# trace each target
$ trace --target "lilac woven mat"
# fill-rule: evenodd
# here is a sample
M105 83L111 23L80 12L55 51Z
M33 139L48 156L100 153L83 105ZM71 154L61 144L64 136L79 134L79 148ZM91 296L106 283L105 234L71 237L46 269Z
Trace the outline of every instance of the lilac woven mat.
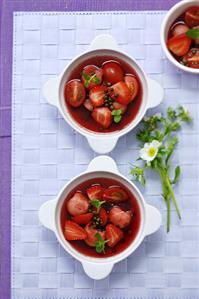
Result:
M11 87L12 61L12 39L13 33L12 29L13 21L13 11L59 11L108 10L155 10L168 9L174 4L180 1L174 0L143 0L114 0L103 0L99 1L93 0L67 0L69 1L55 0L2 0L0 4L0 62L1 60L0 69L0 166L0 195L0 236L1 240L0 249L0 299L6 299L10 298L10 212L11 164L10 154L11 152Z

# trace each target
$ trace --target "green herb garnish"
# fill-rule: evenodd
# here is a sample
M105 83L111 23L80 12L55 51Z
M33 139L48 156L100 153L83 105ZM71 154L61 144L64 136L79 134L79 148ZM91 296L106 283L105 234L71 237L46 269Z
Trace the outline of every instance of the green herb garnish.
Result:
M96 252L99 253L103 253L101 252L105 253L105 244L109 241L107 240L103 240L103 239L99 232L98 231L95 235L95 236L97 239L96 243L95 244Z
M115 123L119 123L121 121L122 117L122 110L120 109L114 109L116 110L112 110L112 115Z
M175 136L175 132L179 130L183 122L189 123L191 120L189 113L181 106L175 110L171 107L167 108L167 112L165 117L159 113L149 117L145 117L141 124L142 127L137 134L137 139L141 142L143 147L140 150L140 156L139 160L142 160L144 163L143 167L133 166L131 173L135 178L138 181L143 185L145 185L145 178L144 173L147 168L149 168L155 171L159 174L161 180L162 186L162 195L165 201L167 208L167 233L170 229L170 201L172 200L176 210L179 219L181 219L181 215L179 207L172 187L176 184L179 179L181 170L179 165L175 169L174 177L172 180L170 177L170 159L175 149L179 139Z
M99 213L99 211L103 203L105 203L105 201L101 201L97 199L93 199L95 200L91 200L90 203L90 204L96 208L96 213Z
M199 29L189 29L186 33L187 36L194 39L199 39Z
M96 74L94 74L90 76L84 72L82 72L82 75L85 80L84 85L87 89L88 87L91 82L97 85L98 84L99 84L101 80L98 78Z

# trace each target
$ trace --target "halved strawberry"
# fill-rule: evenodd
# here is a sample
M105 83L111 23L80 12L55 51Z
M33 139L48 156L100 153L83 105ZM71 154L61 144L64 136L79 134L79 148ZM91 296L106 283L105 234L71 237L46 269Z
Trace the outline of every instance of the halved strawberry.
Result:
M95 87L94 87L90 90L89 94L89 98L93 106L96 107L102 106L104 104L105 92L106 88L103 86L97 86Z
M101 200L102 198L103 193L104 189L100 184L96 184L91 186L86 190L88 196L90 200L92 200L96 199Z
M131 74L127 74L129 75L125 75L124 80L128 87L130 91L131 98L130 101L133 101L135 98L138 92L139 87L138 82L135 76Z
M109 108L105 107L101 107L99 108L95 108L92 113L92 116L93 118L101 127L106 129L107 128L111 125L113 119L112 117L111 110L110 112Z
M95 247L96 243L98 240L96 236L97 233L99 233L104 241L105 239L105 231L100 231L93 227L91 223L90 223L86 225L85 230L87 234L87 238L85 240L86 244L92 247Z
M115 110L121 110L121 113L124 114L127 109L127 105L121 104L115 101L116 102L112 102L114 103L112 104Z
M87 214L77 215L73 217L73 221L74 221L78 224L85 224L85 225L89 223L91 220L93 216L93 214L91 213L85 213Z
M83 104L85 108L89 111L93 111L93 107L94 108L90 100L91 99L86 99Z
M108 224L106 227L106 239L108 240L107 244L109 247L113 247L122 239L124 235L123 231L114 225L112 224Z
M76 223L72 221L68 220L65 223L64 231L64 235L66 239L67 240L71 241L72 240L85 240L87 238L87 234L83 228Z
M114 203L126 201L128 199L128 195L125 190L118 186L110 186L109 188L105 189L104 193L103 194L103 200L110 202L114 202Z
M130 91L126 83L122 81L119 82L113 85L109 88L109 93L111 98L116 101L122 104L127 105L128 105L131 100L131 96Z
M108 220L108 215L105 209L104 208L100 208L99 215L101 221L101 225L104 226L105 226Z
M119 207L113 207L110 212L109 214L109 218L110 222L111 222L115 225L119 226L120 228L124 228L128 226L130 223L132 218L132 214L131 211L124 211Z
M191 43L191 38L190 38L184 33L170 38L167 42L167 47L168 45L169 50L177 56L182 56L186 54L189 51Z
M88 211L89 206L89 202L87 198L80 192L76 192L66 203L66 206L68 211L72 216L84 214Z

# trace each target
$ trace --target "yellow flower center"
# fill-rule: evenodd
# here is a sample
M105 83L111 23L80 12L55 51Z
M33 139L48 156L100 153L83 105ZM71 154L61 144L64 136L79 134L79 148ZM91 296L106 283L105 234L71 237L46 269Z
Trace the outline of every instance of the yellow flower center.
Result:
M151 157L153 157L156 153L156 149L154 147L150 147L152 148L149 148L148 152L148 156Z

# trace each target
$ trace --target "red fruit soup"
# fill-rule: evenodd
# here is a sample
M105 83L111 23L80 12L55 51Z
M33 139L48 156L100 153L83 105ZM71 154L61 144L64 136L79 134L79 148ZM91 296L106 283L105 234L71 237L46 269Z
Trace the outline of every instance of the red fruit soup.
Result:
M65 102L68 111L72 118L81 126L91 131L103 133L114 132L123 129L133 121L138 113L141 105L143 92L140 80L134 69L124 61L116 57L107 55L105 56L96 56L86 60L73 69L68 80L65 84L64 94Z
M78 185L69 193L65 200L61 210L61 226L64 237L78 252L87 256L102 258L110 257L118 254L124 251L135 239L139 231L141 222L141 217L139 205L135 197L125 186L115 179L105 178L98 178L88 180Z

